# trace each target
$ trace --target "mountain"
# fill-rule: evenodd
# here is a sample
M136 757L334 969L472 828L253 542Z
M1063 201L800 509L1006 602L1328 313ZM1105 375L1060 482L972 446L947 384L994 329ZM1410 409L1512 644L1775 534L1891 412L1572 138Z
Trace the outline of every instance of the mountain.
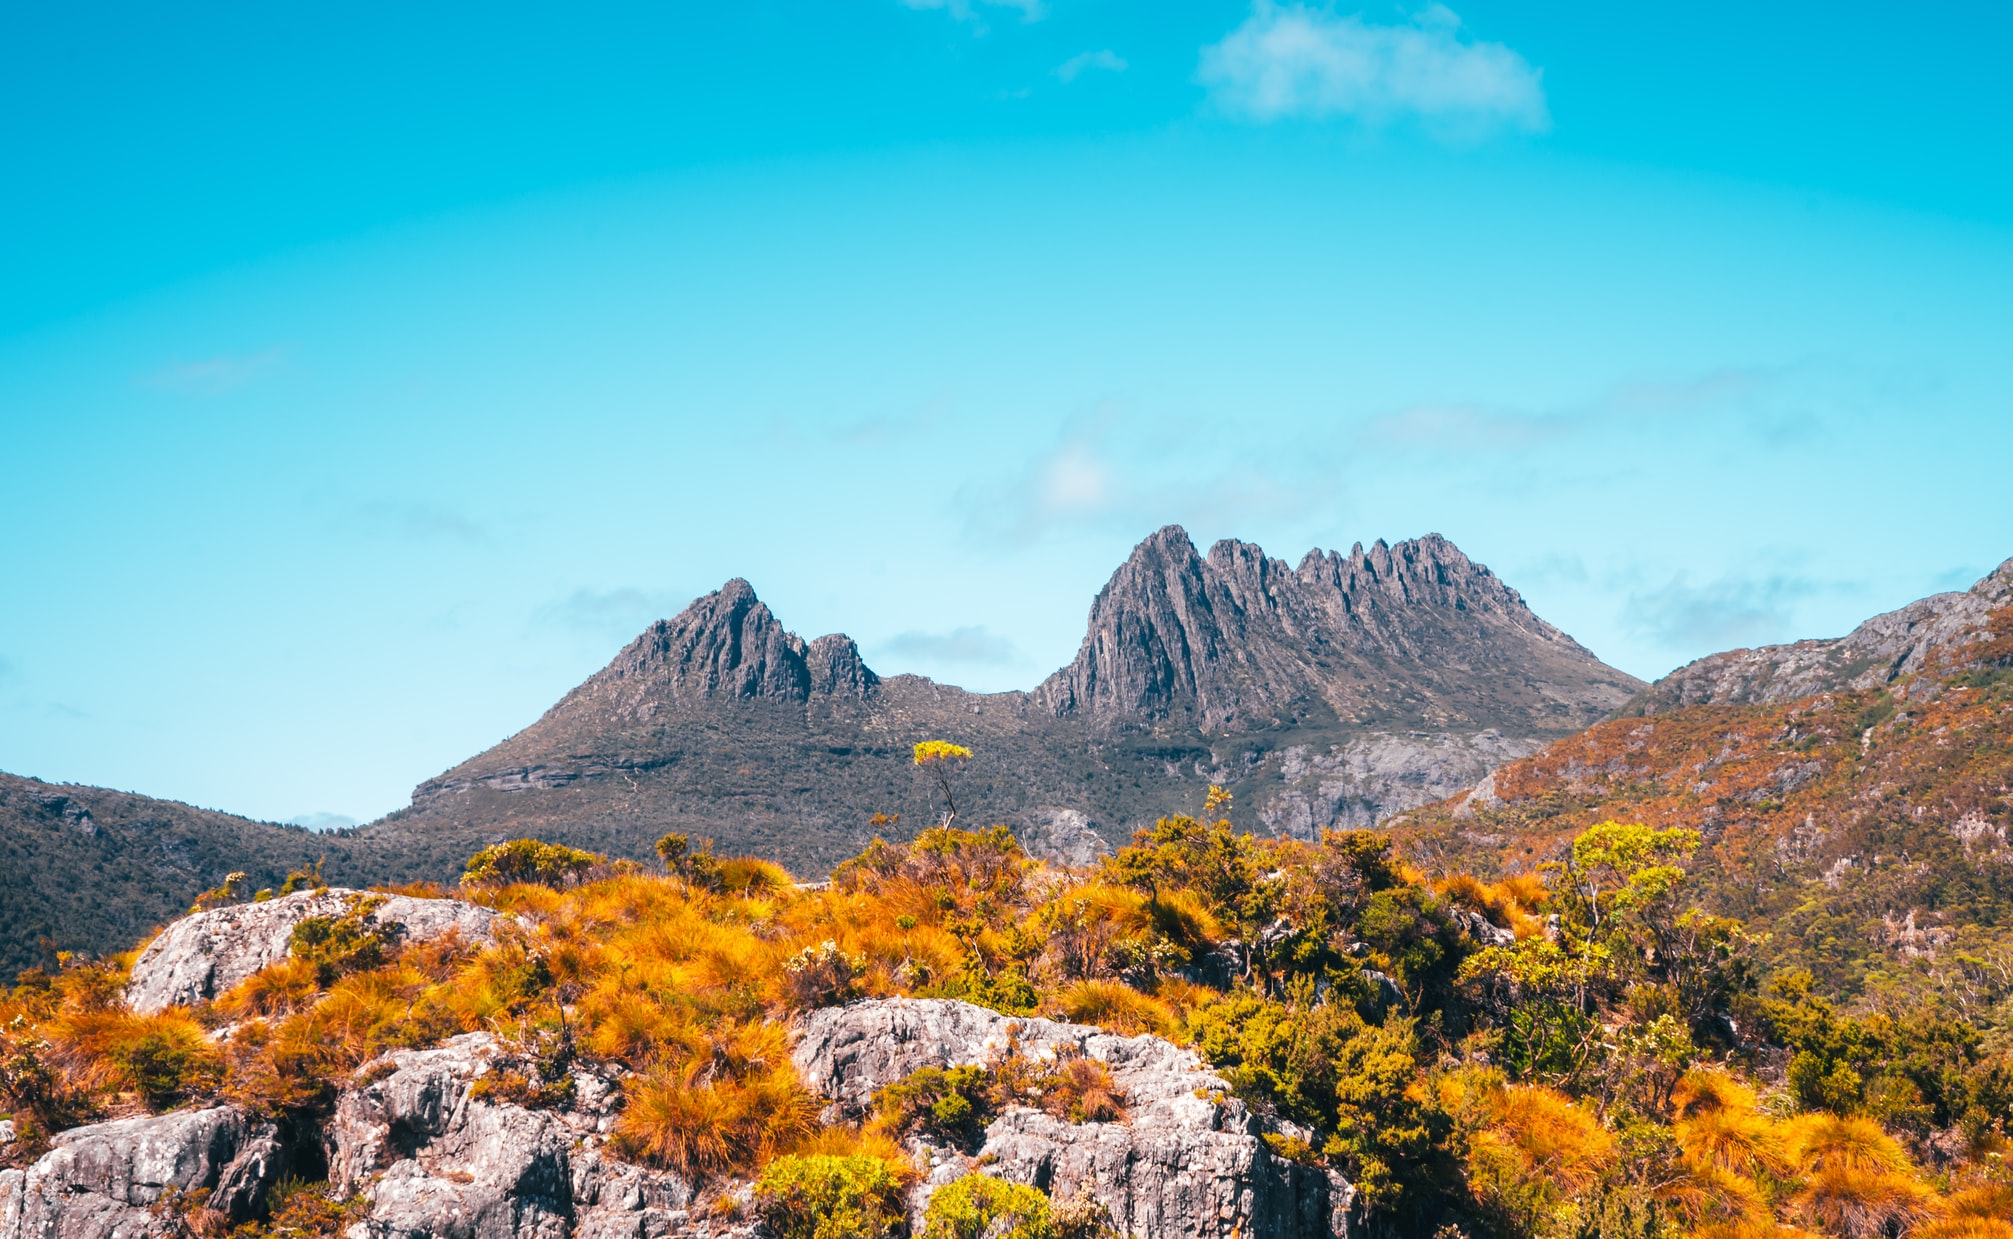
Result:
M1842 638L1813 640L1712 654L1669 674L1629 704L1627 714L1654 714L1702 704L1784 703L1819 693L1883 688L1911 676L1947 652L1960 652L1963 645L1988 640L1987 617L2013 600L2013 559L2009 559L1967 591L1937 594L1868 620Z
M1766 959L1811 970L1825 991L1902 1007L1931 993L1962 1005L2002 991L2013 945L2013 560L1962 593L1936 595L1867 622L1847 637L1719 654L1682 668L1641 693L1629 711L1504 766L1466 793L1402 815L1387 824L1417 862L1436 871L1522 872L1563 857L1568 840L1588 825L1607 819L1698 829L1708 844L1698 864L1702 906L1766 933Z
M873 835L872 814L900 814L899 835L930 823L936 794L909 762L913 742L941 737L975 750L957 785L964 821L1005 822L1048 856L1085 859L1168 811L1195 809L1210 781L1225 784L1275 833L1310 837L1323 826L1370 823L1392 810L1428 802L1619 707L1642 687L1533 614L1517 593L1438 535L1346 553L1311 552L1294 568L1248 543L1223 540L1204 555L1173 525L1142 541L1096 598L1078 655L1031 692L972 693L916 676L877 676L843 634L806 641L788 631L745 581L735 580L648 629L529 728L416 788L411 806L359 832L401 858L401 876L440 877L481 844L520 833L640 857L663 832L677 830L815 874L855 852Z
M126 793L0 774L0 979L48 960L54 950L98 952L123 948L189 908L192 900L234 871L245 871L253 888L278 885L289 870L328 856L331 877L381 867L349 840Z

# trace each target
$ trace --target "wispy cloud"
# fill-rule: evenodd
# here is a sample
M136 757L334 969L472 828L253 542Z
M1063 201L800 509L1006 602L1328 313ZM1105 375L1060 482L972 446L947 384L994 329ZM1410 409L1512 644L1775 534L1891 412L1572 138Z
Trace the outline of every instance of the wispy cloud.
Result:
M980 626L960 626L947 633L912 631L901 633L881 643L878 648L889 655L930 663L975 666L1005 666L1015 662L1017 652L1011 641Z
M1477 405L1426 405L1412 407L1373 419L1365 426L1366 439L1394 446L1451 450L1466 452L1532 448L1569 433L1574 419L1558 414L1529 415Z
M1424 403L1373 417L1362 424L1360 438L1362 446L1462 455L1524 452L1605 426L1714 410L1737 410L1757 414L1757 403L1794 372L1792 367L1727 367L1675 380L1630 380L1598 393L1583 402L1551 409L1524 410L1473 403ZM1751 417L1749 429L1771 443L1791 431L1807 433L1809 418Z
M140 376L141 386L187 395L214 396L241 388L282 363L285 355L283 349L276 347L255 354L236 356L220 356L190 361L176 361Z
M1174 521L1202 527L1242 528L1255 519L1283 516L1301 517L1336 507L1342 492L1329 455L1318 444L1302 444L1285 451L1275 442L1258 451L1232 420L1194 424L1107 408L1068 427L1054 443L1015 471L961 488L956 501L964 516L966 539L983 546L1030 545L1051 536L1087 530L1143 530Z
M647 590L635 587L619 587L610 589L581 588L540 608L534 617L540 623L596 637L628 641L656 620L678 614L692 599L693 595L673 591Z
M1414 119L1442 138L1472 140L1505 130L1542 133L1551 125L1539 70L1506 45L1474 40L1464 32L1460 19L1444 5L1432 4L1407 25L1380 25L1296 4L1279 5L1259 0L1248 19L1219 43L1203 48L1199 76L1217 106L1230 115L1257 122L1291 118L1349 118L1371 126Z
M1088 71L1124 72L1128 67L1128 62L1109 49L1081 53L1065 61L1054 70L1054 75L1064 83L1069 83Z
M904 7L916 10L943 10L955 20L972 24L983 34L985 27L980 10L987 7L1011 9L1019 12L1024 22L1040 21L1046 14L1045 0L899 0Z
M489 531L482 524L453 509L418 501L376 500L357 505L350 512L349 523L373 532L412 541L448 541L472 544L488 541Z
M1729 577L1697 585L1680 575L1661 587L1633 592L1624 608L1623 621L1631 630L1675 649L1722 649L1784 640L1793 627L1798 606L1827 588L1806 577L1781 573L1757 577Z

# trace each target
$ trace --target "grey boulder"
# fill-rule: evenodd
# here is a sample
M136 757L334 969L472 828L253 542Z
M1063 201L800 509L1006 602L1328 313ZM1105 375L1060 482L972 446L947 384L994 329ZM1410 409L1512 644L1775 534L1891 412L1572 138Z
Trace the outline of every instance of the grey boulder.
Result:
M0 1239L137 1239L178 1233L179 1221L170 1210L172 1194L211 1189L207 1204L235 1222L253 1217L271 1183L280 1175L283 1159L274 1129L232 1106L110 1121L58 1133L50 1150L24 1170L0 1171Z
M339 1195L362 1194L367 1218L351 1230L347 1239L651 1239L675 1235L717 1239L724 1231L692 1209L694 1187L680 1176L624 1162L609 1149L605 1133L611 1125L616 1093L597 1077L576 1077L576 1104L566 1111L537 1110L477 1096L476 1082L500 1069L507 1049L487 1034L467 1034L430 1050L398 1051L361 1070L355 1083L341 1093L327 1133L331 1186Z
M1155 1239L1327 1239L1347 1235L1353 1190L1341 1176L1279 1157L1262 1138L1268 1134L1305 1138L1307 1132L1251 1112L1195 1054L1156 1036L1117 1036L1095 1028L1043 1019L1011 1017L959 1001L887 999L816 1010L802 1019L793 1060L809 1086L829 1100L828 1119L864 1115L875 1091L926 1067L974 1066L992 1063L1012 1045L1035 1058L1072 1051L1104 1063L1128 1106L1122 1123L1072 1123L1030 1108L1012 1108L991 1123L976 1157L921 1146L927 1178L912 1206L920 1214L931 1191L973 1170L1040 1188L1059 1200L1086 1192L1107 1208L1121 1233Z
M244 903L192 914L174 922L147 946L135 964L125 993L129 1007L144 1014L214 998L262 969L287 957L292 931L308 917L341 917L368 893L330 887L318 892L300 892L261 902ZM422 941L453 932L473 941L492 941L497 914L489 909L454 900L385 895L373 915L378 924L397 926L405 938Z

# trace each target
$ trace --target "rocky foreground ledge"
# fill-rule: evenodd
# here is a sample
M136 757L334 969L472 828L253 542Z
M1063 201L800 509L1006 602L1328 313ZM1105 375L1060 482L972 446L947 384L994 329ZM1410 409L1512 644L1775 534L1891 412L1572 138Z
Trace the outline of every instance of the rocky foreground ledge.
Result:
M456 900L373 894L341 888L324 888L197 913L178 919L148 945L134 964L125 994L128 1007L141 1014L152 1014L176 1005L190 1005L216 997L262 969L287 958L292 931L309 917L340 918L365 897L376 901L373 918L379 925L394 926L402 937L418 942L454 932L470 942L489 943L498 915L489 909Z
M747 1183L700 1184L621 1160L607 1141L621 1102L619 1082L576 1068L573 1095L562 1109L533 1109L486 1094L477 1082L499 1070L508 1048L480 1032L426 1050L399 1050L359 1069L342 1085L332 1113L313 1131L290 1131L229 1105L97 1124L60 1133L49 1151L27 1168L0 1172L0 1239L162 1239L187 1232L174 1207L195 1192L232 1223L249 1219L274 1182L324 1165L335 1195L358 1197L361 1214L344 1239L760 1239L760 1223L714 1202L746 1201ZM1005 1016L961 1001L891 999L817 1010L801 1020L793 1060L834 1121L862 1115L874 1091L921 1068L986 1064L1011 1045L1031 1058L1074 1051L1103 1062L1128 1102L1124 1123L1071 1123L1030 1108L1009 1108L989 1126L976 1156L917 1143L912 1149L925 1172L909 1203L918 1220L933 1190L967 1173L991 1174L1066 1197L1086 1192L1105 1205L1121 1233L1155 1239L1335 1239L1347 1236L1352 1189L1342 1177L1277 1157L1263 1137L1306 1134L1250 1112L1192 1053L1154 1036L1118 1037L1087 1026Z

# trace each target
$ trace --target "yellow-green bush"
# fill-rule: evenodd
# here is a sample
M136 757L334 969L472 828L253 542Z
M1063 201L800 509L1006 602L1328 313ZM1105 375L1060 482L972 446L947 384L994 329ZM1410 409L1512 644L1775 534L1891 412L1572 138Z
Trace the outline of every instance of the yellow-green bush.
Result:
M862 1155L840 1156L814 1154L778 1156L766 1166L755 1188L756 1208L774 1239L881 1239L895 1233L905 1221L903 1209L904 1183L885 1159Z
M462 881L469 886L501 886L519 883L536 884L558 889L574 884L597 866L605 863L605 858L597 854L533 839L517 839L489 846L476 853L467 864Z
M921 1239L1056 1239L1049 1198L1036 1188L1007 1182L982 1174L970 1174L938 1189L930 1198Z

